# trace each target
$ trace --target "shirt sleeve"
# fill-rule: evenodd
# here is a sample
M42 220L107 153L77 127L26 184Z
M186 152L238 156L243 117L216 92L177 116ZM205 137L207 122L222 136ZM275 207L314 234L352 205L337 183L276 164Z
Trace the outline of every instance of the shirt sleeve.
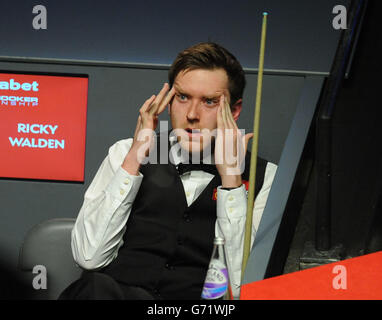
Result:
M241 187L230 190L224 190L219 187L217 191L217 220L215 232L217 236L221 236L225 238L225 249L232 291L234 298L238 299L240 295L242 261L244 242L245 225L247 205L247 196L245 188L243 184ZM258 194L255 200L253 214L251 244L251 249L262 216L277 168L275 164L268 162L265 173L263 185Z
M71 236L71 243L74 259L79 266L87 270L96 270L104 267L114 260L118 253L118 249L122 246L123 242L122 238L125 231L125 226L131 211L132 205L140 187L143 177L140 173L138 176L131 175L121 167L122 162L130 149L132 143L132 139L120 140L110 148L107 156L102 163L84 196L84 201L77 218Z

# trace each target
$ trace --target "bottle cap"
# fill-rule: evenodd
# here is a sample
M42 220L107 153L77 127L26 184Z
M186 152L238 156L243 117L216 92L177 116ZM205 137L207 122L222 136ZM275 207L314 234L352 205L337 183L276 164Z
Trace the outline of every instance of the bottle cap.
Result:
M215 237L214 242L215 245L224 245L225 243L225 239L222 237Z

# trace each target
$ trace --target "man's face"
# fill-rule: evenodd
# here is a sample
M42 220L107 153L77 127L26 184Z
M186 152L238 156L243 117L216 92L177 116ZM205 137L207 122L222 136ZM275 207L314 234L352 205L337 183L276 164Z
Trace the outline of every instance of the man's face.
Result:
M183 149L191 153L200 152L208 146L211 142L211 134L217 127L217 114L220 96L224 94L229 101L230 97L228 87L228 77L224 69L215 69L213 70L199 69L188 71L181 71L175 79L173 87L176 91L173 101L170 107L170 114L172 126L178 136L178 141Z

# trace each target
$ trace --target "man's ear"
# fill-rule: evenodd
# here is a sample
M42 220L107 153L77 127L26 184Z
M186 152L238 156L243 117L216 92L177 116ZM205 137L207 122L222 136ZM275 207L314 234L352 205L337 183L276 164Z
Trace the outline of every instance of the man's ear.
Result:
M240 115L242 108L242 99L239 99L231 108L231 110L234 120L237 121Z

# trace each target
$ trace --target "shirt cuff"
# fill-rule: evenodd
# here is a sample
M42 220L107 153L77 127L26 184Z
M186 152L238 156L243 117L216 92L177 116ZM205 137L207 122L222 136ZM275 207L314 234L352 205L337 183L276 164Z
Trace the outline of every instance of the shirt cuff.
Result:
M120 166L115 173L113 178L108 185L105 191L110 194L117 199L122 202L128 197L130 199L134 199L139 190L143 177L143 176L140 172L138 176L131 175L125 170Z
M239 187L231 190L225 190L220 187L217 188L217 218L224 218L229 220L234 219L241 218L246 216L247 196L245 186L243 185Z

